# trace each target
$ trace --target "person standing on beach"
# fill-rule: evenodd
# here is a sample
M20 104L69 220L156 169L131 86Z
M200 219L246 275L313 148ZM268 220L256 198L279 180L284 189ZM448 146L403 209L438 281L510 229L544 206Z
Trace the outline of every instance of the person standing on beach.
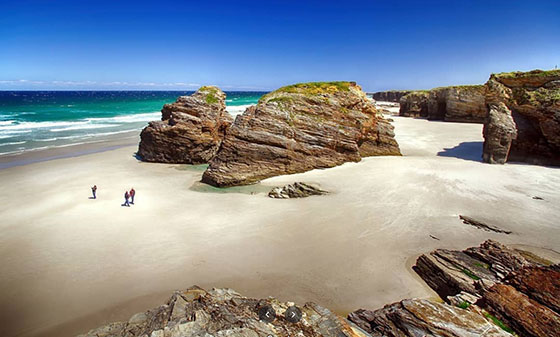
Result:
M97 187L95 184L91 189L92 190L93 198L94 199L96 199L96 195Z
M130 192L129 193L131 200L131 202L129 203L134 204L135 191L134 188L131 188Z
M121 206L125 206L130 207L129 199L129 195L130 196L128 191L125 191L124 197L125 199L125 203Z

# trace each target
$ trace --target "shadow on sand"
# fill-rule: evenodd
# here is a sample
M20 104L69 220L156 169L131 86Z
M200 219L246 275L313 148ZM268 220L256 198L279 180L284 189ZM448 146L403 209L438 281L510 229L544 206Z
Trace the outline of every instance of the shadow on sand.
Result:
M463 142L456 146L452 148L445 148L444 150L437 153L438 156L449 157L453 157L462 159L467 160L481 162L482 160L483 142L479 141L472 142Z

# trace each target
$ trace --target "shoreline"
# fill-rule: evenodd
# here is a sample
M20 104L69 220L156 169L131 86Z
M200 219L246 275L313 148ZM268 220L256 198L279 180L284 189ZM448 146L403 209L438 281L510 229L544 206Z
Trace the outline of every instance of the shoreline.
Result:
M74 157L114 150L124 147L138 145L140 131L135 130L112 136L107 136L101 139L95 141L61 146L37 150L29 150L16 154L0 155L0 170L14 167L27 165L41 162Z
M417 256L437 248L460 249L476 245L489 238L508 244L552 248L560 245L556 220L560 214L560 170L528 165L488 165L476 160L475 154L451 150L465 142L477 145L466 147L467 151L479 151L482 125L433 122L394 116L395 133L404 157L372 157L333 168L271 178L260 183L256 195L233 190L225 194L197 187L203 168L188 165L144 163L134 158L137 142L107 151L43 161L0 170L4 192L0 197L0 217L7 220L0 224L0 261L6 271L0 281L0 323L6 328L5 336L73 336L108 322L126 320L136 313L158 305L176 289L183 289L196 284L204 288L229 287L248 297L261 298L270 296L297 303L312 301L343 315L359 308L374 309L403 298L432 297L434 293L408 268ZM267 199L265 189L295 181L313 182L332 192L328 195L294 200ZM488 232L463 224L457 214L468 215L514 232L509 235ZM131 187L137 190L136 206L122 208L122 192ZM95 183L99 188L97 201L89 200L89 187ZM533 200L534 195L542 196L544 200Z

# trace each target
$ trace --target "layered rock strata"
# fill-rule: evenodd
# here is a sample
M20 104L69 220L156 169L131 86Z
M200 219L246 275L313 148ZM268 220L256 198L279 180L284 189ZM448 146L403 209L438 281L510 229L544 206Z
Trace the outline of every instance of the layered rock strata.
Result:
M162 110L162 120L150 122L141 132L141 139L137 153L142 160L151 162L197 164L207 163L216 153L224 137L226 129L230 126L233 120L226 110L225 100L226 96L219 88L212 86L204 86L190 96L181 96L173 104L165 104Z
M414 268L430 287L436 291L448 304L436 303L432 301L416 299L406 300L391 304L377 310L357 310L349 315L348 319L375 336L510 336L515 333L520 336L557 336L560 329L559 303L560 293L560 268L549 261L529 252L510 248L489 239L478 247L472 247L462 251L439 249L419 257Z
M460 122L483 123L486 117L486 109L485 102L484 87L480 85L473 85L469 86L457 86L437 88L431 90L417 91L413 91L404 96L399 100L400 106L400 115L411 117L425 117L431 120L441 120L451 122Z
M78 337L195 337L199 336L212 337L263 337L267 336L288 337L296 336L355 337L367 337L367 334L351 323L315 303L308 303L294 310L298 315L298 319L290 321L292 316L286 315L286 311L294 307L293 303L281 302L273 298L263 299L254 299L245 297L230 289L215 289L207 291L197 287L192 287L184 291L178 291L163 305L143 313L134 314L127 322L115 322L92 330ZM260 313L268 311L270 319L265 320Z
M400 155L399 147L394 138L393 127L377 111L372 103L358 85L352 82L317 82L292 85L281 88L262 97L256 106L250 107L238 117L228 131L220 149L203 175L202 181L218 187L250 184L272 176L303 172L314 169L332 167L347 162L359 162L362 157L381 155Z
M410 90L392 90L388 91L385 91L372 93L371 96L374 100L378 101L395 102L399 102L400 98L404 96L411 92Z
M484 126L484 147L483 158L485 162L502 164L508 161L522 161L534 164L547 165L560 165L560 70L545 71L535 70L536 71L492 74L486 85L485 98L489 113Z
M501 336L506 337L511 335L479 314L449 305L421 299L410 299L394 303L377 310L367 310L361 309L349 314L348 319L370 334L375 337L389 336L402 337L433 336L443 336L447 337L456 336Z

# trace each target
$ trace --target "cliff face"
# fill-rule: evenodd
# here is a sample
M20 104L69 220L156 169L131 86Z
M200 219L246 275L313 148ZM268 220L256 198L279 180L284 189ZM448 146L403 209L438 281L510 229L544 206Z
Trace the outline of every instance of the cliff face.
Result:
M484 91L484 86L472 85L474 86L460 86L446 87L423 91L414 91L404 96L400 100L400 115L412 117L426 117L431 120L440 120L452 122L462 122L483 123L486 116L486 111Z
M551 165L560 165L560 70L546 71L535 70L530 72L523 72L492 74L486 85L486 103L490 112L484 126L484 134L485 140L483 157L485 162L502 164L508 161L522 161L534 164Z
M281 88L262 97L257 105L249 108L241 115L237 117L234 123L228 131L219 151L203 175L203 182L217 186L228 186L250 184L272 176L302 172L318 168L326 168L336 166L348 161L359 162L361 157L379 155L400 155L399 147L394 138L393 128L376 110L373 104L366 96L359 86L351 82L318 82L298 84Z
M163 105L162 114L162 120L151 122L141 133L141 141L139 145L138 155L145 161L153 162L174 163L199 164L208 162L216 153L223 139L226 130L231 124L233 119L226 111L225 101L226 95L219 88L212 86L204 86L192 95L179 97L175 103Z
M408 90L392 90L390 91L376 92L371 94L372 98L377 101L398 102L399 102L400 98L406 95L412 91Z

